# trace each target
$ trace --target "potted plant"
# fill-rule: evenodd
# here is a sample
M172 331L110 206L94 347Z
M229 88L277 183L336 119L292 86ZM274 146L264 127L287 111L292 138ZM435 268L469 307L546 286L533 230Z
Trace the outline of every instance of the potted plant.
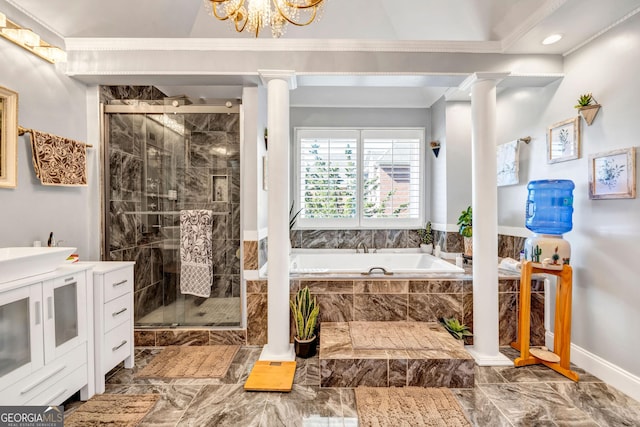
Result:
M469 327L462 323L456 318L439 318L440 322L445 328L455 339L460 340L464 340L465 337L470 337L474 335L470 331Z
M294 214L294 209L295 201L292 201L290 208L289 215L289 253L291 253L292 249L292 245L291 241L294 236L292 235L295 224L299 215L302 211L302 209L300 209L296 212Z
M316 351L316 326L319 313L319 306L315 297L312 298L308 287L306 286L299 290L290 302L291 313L294 320L296 332L294 338L294 344L295 352L297 357L306 358L312 357Z
M580 113L584 118L588 125L590 126L595 118L601 106L597 102L591 93L587 93L579 96L577 103L574 108L578 109Z
M464 240L464 255L470 257L473 255L472 240L472 209L470 205L467 209L462 211L457 223L459 227L459 233L463 236Z
M418 230L418 234L421 240L421 244L420 245L421 251L426 253L431 254L433 249L433 241L432 226L430 221L428 221L423 229Z

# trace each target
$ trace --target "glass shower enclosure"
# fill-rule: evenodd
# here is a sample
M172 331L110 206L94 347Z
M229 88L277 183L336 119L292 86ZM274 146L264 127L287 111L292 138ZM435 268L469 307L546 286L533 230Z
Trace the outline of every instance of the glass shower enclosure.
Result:
M104 105L103 135L104 159L104 213L103 254L107 261L135 261L134 315L136 327L221 326L232 327L240 325L240 131L239 108L198 105L157 105L140 101ZM198 297L180 292L180 211L204 209L213 211L212 250L213 279L210 298Z

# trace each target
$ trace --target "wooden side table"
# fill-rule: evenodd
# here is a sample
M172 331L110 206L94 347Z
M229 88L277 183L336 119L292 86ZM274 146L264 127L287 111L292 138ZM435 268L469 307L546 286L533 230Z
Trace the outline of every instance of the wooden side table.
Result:
M520 351L520 357L516 358L513 364L517 367L538 364L542 364L574 381L579 381L578 374L570 369L571 320L572 300L572 268L568 265L563 265L562 270L557 270L535 267L531 261L524 261L522 265L520 286L519 317L516 341L510 344L513 348ZM558 276L556 296L554 333L554 346L553 353L559 357L559 362L553 362L541 359L531 354L530 349L530 320L531 298L531 277L533 273L543 273Z

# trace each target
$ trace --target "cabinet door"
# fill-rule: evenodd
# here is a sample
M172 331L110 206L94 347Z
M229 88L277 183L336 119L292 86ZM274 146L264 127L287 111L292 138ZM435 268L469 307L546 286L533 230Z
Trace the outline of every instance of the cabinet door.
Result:
M43 328L41 282L33 285L27 286L0 294L0 391L43 366Z
M86 277L84 272L79 273L44 282L43 287L43 299L45 320L44 325L45 335L44 339L45 351L45 362L47 363L51 361L86 341L87 327Z

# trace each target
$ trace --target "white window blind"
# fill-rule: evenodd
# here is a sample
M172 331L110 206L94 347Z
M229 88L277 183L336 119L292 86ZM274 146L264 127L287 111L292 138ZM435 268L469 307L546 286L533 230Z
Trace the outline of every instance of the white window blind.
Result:
M421 177L420 173L421 159L421 138L415 131L399 130L392 131L384 130L364 130L362 134L363 160L362 170L363 188L363 218L394 218L419 219L420 213Z
M296 225L301 228L330 228L343 227L356 228L394 226L398 227L420 226L423 200L424 129L296 129L295 173L294 192L295 210L301 210Z

